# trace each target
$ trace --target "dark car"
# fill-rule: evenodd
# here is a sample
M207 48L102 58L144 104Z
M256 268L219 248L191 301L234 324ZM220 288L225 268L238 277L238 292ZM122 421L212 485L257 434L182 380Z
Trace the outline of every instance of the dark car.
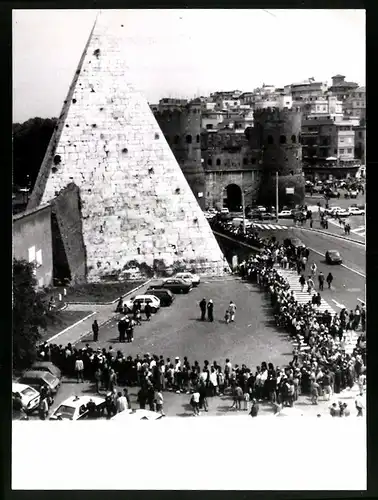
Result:
M276 218L276 216L274 214L270 213L262 213L261 216L261 220L275 220Z
M161 288L164 288L169 290L174 293L187 293L191 290L193 286L192 283L179 278L167 278L161 286Z
M36 371L42 371L51 373L54 376L60 380L62 376L61 371L54 363L46 361L38 361L32 364L31 370Z
M29 370L25 371L21 378L19 379L19 383L25 384L30 386L40 392L41 386L47 385L53 394L56 394L60 386L60 382L58 378L46 371L39 371Z
M335 250L328 250L325 255L325 259L327 264L340 264L342 263L342 259L340 254L339 251Z
M160 302L161 306L170 306L172 303L175 297L174 296L170 290L166 288L162 288L161 285L157 286L156 285L152 285L146 290L146 294L148 294L148 292L152 292L154 296L155 296L160 299Z
M298 238L290 238L290 243L294 248L305 247L304 243Z

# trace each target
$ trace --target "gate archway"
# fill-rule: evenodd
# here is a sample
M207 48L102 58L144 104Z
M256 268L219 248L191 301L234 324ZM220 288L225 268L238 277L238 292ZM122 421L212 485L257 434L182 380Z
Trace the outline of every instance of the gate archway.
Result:
M223 206L226 207L232 212L232 211L236 212L242 210L242 194L241 189L238 185L234 184L229 184L225 189L226 198L224 198Z

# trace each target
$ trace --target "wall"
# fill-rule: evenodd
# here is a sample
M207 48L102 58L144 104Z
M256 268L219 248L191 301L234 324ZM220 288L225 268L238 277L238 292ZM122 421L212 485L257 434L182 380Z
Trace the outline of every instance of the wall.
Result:
M54 231L54 239L60 237L66 257L69 270L71 283L82 283L86 281L86 254L82 230L82 225L80 205L81 205L79 189L73 182L63 189L59 194L52 202L52 211L56 219L57 224L56 231Z
M53 277L53 261L52 242L51 219L51 205L46 205L17 215L13 217L13 257L20 260L24 259L29 262L37 258L40 261L35 270L35 276L39 286L51 286ZM33 255L29 255L29 250L34 247ZM41 255L41 262L39 259Z

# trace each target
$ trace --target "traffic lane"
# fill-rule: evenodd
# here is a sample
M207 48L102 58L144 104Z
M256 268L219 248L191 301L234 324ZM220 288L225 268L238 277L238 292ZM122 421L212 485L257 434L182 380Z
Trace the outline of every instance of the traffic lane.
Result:
M361 205L366 203L366 194L358 194L357 198L353 199L345 199L344 196L345 191L340 190L340 198L332 198L328 200L329 206L335 205L333 206L339 206L346 209L353 204ZM325 201L324 196L318 197L305 196L305 200L304 203L309 206L316 205L320 202L323 208L325 207L326 199Z
M334 278L331 290L328 289L326 284L324 290L321 295L335 311L341 310L334 301L339 304L344 305L349 309L353 308L360 303L358 299L365 301L365 285L366 281L364 277L353 272L339 265L327 265L324 257L315 252L310 250L309 260L309 264L306 268L306 274L310 272L310 266L312 262L316 263L318 270L323 272L326 277L330 271ZM338 249L344 258L344 250L335 245L340 242L348 247L349 244L357 247L357 251L361 252L361 248L355 244L343 240L339 240L335 238L325 237L317 233L312 233L298 229L287 229L289 230L266 231L262 231L260 235L268 238L274 236L279 242L283 242L285 238L296 237L300 239L306 246L318 251L324 255L326 250L324 244L328 243L327 249ZM318 283L316 279L315 287L318 288ZM316 241L320 240L320 244ZM320 238L326 241L321 241Z
M357 243L314 232L308 231L302 231L299 229L292 229L292 233L302 241L306 246L315 250L323 254L325 254L327 250L339 250L343 260L343 265L365 275L366 269L366 252L365 247ZM352 273L356 276L358 274Z
M317 266L317 272L318 274L321 270L326 277L330 271L334 278L330 291L326 283L324 290L321 295L336 312L340 311L339 305L345 306L349 309L354 309L357 304L361 305L358 299L365 301L365 289L366 279L359 275L340 265L330 265L325 262L325 258L317 253L310 250L308 265L306 267L306 274L310 272L310 266L314 261ZM304 244L308 244L302 236L298 235ZM316 278L315 283L316 290L318 288L318 282Z
M81 347L88 343L92 346L108 348L111 344L115 350L120 350L126 355L132 355L150 353L172 358L187 356L192 364L196 359L202 364L205 359L223 364L227 357L239 364L245 363L252 367L264 361L281 364L291 360L292 347L286 334L279 334L272 323L272 315L268 298L254 286L234 277L224 280L204 282L188 294L178 295L172 306L160 309L148 322L144 319L141 326L134 327L134 343L118 343L117 320L113 320L104 327L100 327L99 342L93 344L90 338L83 338L76 346ZM200 321L199 301L203 298L214 300L214 323ZM231 299L237 305L236 322L228 325L224 322L224 315Z

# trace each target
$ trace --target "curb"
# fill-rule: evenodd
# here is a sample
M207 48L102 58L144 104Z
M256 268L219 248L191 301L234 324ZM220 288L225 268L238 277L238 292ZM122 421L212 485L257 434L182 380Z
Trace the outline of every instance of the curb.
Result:
M68 331L72 328L78 325L91 317L97 313L95 312L93 312L81 319L75 323L66 328L60 332L59 332L50 338L45 341L46 342L50 342L59 336Z
M114 304L119 301L119 296L118 298L110 302L67 302L67 305L78 305L99 306L105 306ZM143 287L155 279L156 278L150 278L150 279L133 289L127 292L123 295L121 297L123 298L130 294L131 294Z
M71 341L71 345L74 345L81 341L82 338L92 333L92 330L90 330L80 335L80 337L78 339L72 342ZM104 326L112 321L115 318L110 318L97 325L100 327Z
M299 227L293 227L293 229L297 229L306 231L310 232L314 232L328 236L329 236L341 239L355 243L365 247L365 243L354 239L335 234L324 231L318 229L314 229Z

